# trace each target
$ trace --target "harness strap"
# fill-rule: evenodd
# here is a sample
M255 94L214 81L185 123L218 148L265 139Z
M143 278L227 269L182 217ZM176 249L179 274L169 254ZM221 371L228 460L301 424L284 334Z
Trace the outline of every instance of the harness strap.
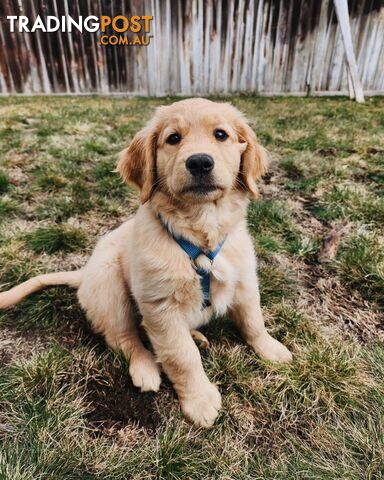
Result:
M163 221L163 220L159 213L158 217L163 226L182 249L190 258L194 262L201 255L205 255L209 259L212 265L215 258L219 253L225 241L226 237L219 244L214 250L203 250L198 247L185 238L177 235L172 232L167 223ZM211 305L210 298L210 284L211 278L210 271L196 265L196 270L200 278L200 285L203 296L203 307L207 307Z

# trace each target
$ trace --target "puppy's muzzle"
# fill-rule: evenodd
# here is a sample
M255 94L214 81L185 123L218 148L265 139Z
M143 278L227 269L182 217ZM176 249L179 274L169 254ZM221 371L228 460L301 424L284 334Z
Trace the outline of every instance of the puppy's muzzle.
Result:
M214 167L214 159L209 155L200 153L198 154L194 154L187 158L186 163L186 167L193 177L198 177L202 178L202 177L211 173Z

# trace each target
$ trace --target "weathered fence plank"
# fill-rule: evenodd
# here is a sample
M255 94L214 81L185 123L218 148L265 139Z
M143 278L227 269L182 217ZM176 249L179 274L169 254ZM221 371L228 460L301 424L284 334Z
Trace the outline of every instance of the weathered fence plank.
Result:
M336 14L338 19L343 40L348 68L348 78L350 78L356 99L359 103L364 102L364 98L361 84L358 75L356 60L352 40L347 0L334 0Z
M347 92L352 85L345 59L345 52L339 22L335 16L334 0L76 0L1 0L0 5L0 94L25 93L81 93L162 95L173 94L192 95L237 92L268 94L317 94ZM154 15L150 34L154 36L148 46L100 46L100 32L60 32L10 33L6 15L53 16L68 15L76 19L80 16L123 15L128 17L135 15ZM356 58L357 71L354 75L359 77L364 91L384 93L384 0L349 0L348 5L353 46Z

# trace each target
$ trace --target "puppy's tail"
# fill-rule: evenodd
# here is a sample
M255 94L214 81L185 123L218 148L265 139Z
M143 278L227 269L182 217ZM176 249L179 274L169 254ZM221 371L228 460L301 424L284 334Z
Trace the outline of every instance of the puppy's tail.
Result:
M5 292L0 292L0 309L4 309L15 305L31 294L48 286L61 285L67 285L76 288L80 286L83 272L81 269L76 271L68 271L53 273L39 275L20 284Z

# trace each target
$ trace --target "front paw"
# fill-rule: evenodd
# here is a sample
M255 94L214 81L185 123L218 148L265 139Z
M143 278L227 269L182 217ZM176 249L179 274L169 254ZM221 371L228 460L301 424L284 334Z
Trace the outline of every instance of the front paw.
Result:
M208 428L212 426L216 418L221 407L221 396L216 386L207 381L207 384L199 388L199 390L192 393L181 395L179 395L182 411L185 417L191 421L198 427Z
M252 348L258 353L261 358L271 361L281 363L289 363L292 359L292 355L290 351L281 343L266 333L266 334L259 337L251 343Z
M153 391L156 392L159 390L161 382L161 378L159 366L156 362L154 357L151 352L144 351L139 354L136 353L132 355L130 360L129 371L133 384L143 392Z

